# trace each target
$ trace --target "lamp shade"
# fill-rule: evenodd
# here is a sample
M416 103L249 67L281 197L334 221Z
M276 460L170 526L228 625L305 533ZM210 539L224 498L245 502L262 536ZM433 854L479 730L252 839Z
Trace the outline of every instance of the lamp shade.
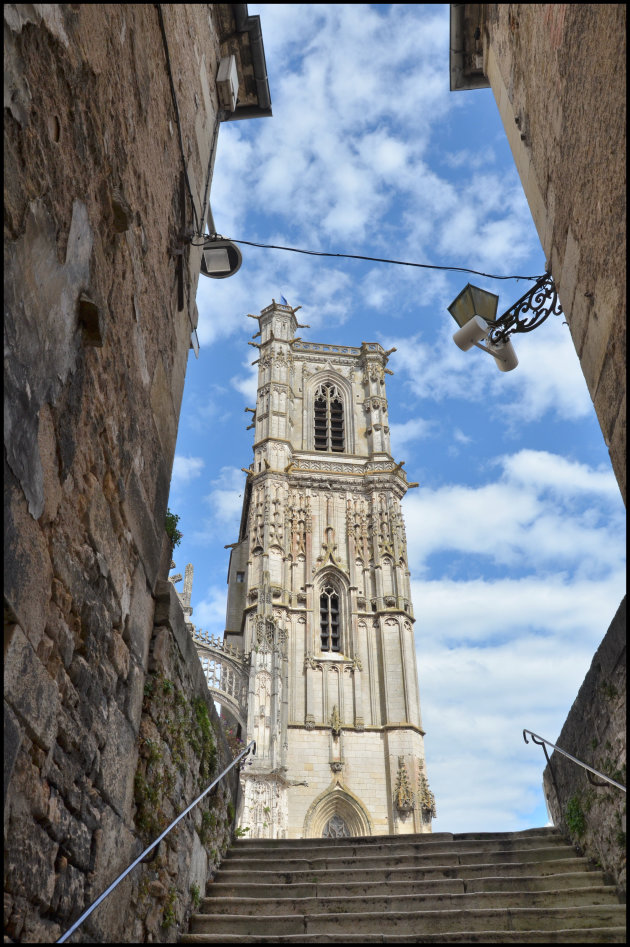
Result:
M473 285L469 282L447 309L461 328L475 316L479 316L488 323L492 323L495 319L498 305L498 296Z
M469 322L455 332L453 339L458 347L463 351L467 351L474 345L487 337L490 330L484 319L479 316L474 316Z
M492 354L495 359L496 364L500 371L505 372L509 372L518 366L518 360L514 348L509 338L503 343L488 343L488 351Z
M207 240L204 245L201 260L201 273L206 276L217 279L227 278L237 272L242 262L242 256L240 250L233 242L220 238Z

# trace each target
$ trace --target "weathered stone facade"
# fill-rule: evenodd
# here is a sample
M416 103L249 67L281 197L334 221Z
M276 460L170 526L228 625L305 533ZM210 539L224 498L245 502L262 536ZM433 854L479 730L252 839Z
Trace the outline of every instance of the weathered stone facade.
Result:
M546 268L553 276L624 502L626 485L626 6L621 4L451 4L451 90L491 87L547 261ZM625 649L618 636L625 633L625 599L596 656L556 744L596 768L624 774L616 779L625 784ZM552 758L560 795L559 802L546 769L544 787L555 823L577 844L615 876L620 887L625 886L625 799L618 790L590 787L583 769L555 753Z
M451 89L462 90L491 86L549 268L553 276L624 501L626 486L626 12L625 4L451 4Z
M624 598L594 658L561 732L556 740L557 746L625 786L626 780L626 603ZM587 777L587 772L554 750L543 776L545 794L554 823L590 858L612 875L621 894L626 895L626 794L609 784L594 786Z
M14 941L53 941L143 848L133 781L143 764L147 720L154 717L146 696L156 600L172 557L164 523L186 366L197 317L195 298L201 250L190 245L190 233L203 232L220 121L239 116L220 109L215 79L222 54L236 54L247 114L271 114L254 78L262 50L258 18L248 18L246 4L5 5L5 931ZM93 922L113 942L132 936L173 937L162 925L164 904L140 931L131 920L132 881ZM185 808L192 781L178 778L167 794L173 810ZM174 693L190 688L192 670L171 656ZM169 632L159 645L164 656L175 648ZM204 760L185 757L192 776ZM201 870L197 847L186 854ZM189 877L190 864L179 866L182 882ZM165 877L174 877L171 854ZM205 687L199 665L197 686Z
M273 302L258 316L259 379L254 421L254 459L248 471L240 535L230 557L226 642L240 650L248 669L246 740L256 739L256 758L244 776L240 823L253 837L296 838L338 833L356 836L430 831L435 809L426 778L405 534L400 502L409 486L401 466L391 458L385 380L389 353L375 342L352 347L307 343L294 336L299 324L291 307Z

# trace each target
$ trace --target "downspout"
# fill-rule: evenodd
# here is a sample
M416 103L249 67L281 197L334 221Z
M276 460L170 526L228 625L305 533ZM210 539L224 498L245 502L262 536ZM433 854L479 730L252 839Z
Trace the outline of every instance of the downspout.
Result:
M475 5L459 4L450 4L450 32L449 55L450 90L455 91L465 90L466 91L490 87L490 83L483 69L476 66L466 72L466 44L469 44L468 54L471 59L475 56L474 43L480 38L480 29L475 32L474 38L466 34L466 27L465 14L466 8ZM477 5L480 13L479 26L483 26L483 13L486 5Z
M463 34L464 4L450 4L450 32L449 55L450 87L450 91L455 91L460 89L463 84L463 68L464 62L463 58L464 50L463 45L464 41Z

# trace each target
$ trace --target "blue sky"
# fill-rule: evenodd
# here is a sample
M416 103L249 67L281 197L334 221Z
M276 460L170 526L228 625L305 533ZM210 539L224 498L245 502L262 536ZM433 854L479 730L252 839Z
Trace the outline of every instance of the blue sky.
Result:
M569 332L561 317L551 317L536 331L513 339L520 365L509 374L498 372L492 358L475 348L464 354L451 341L456 326L445 308L468 281L498 294L500 314L533 284L361 261L320 258L244 246L241 271L226 281L201 278L198 295L200 356L190 354L169 503L185 536L174 554L178 573L191 561L195 568L192 602L195 625L220 636L224 629L228 544L237 540L245 468L252 459L251 408L256 398L256 350L246 345L258 325L246 317L284 295L311 328L301 332L306 340L353 345L372 340L397 349L389 361L388 392L393 457L419 485L403 501L407 529L428 776L437 804L436 831L515 830L546 824L541 783L544 755L521 739L524 726L555 741L599 643L625 591L624 508ZM241 240L469 268L499 275L541 275L546 264L491 91L449 92L449 5L249 5L250 13L260 13L274 117L222 125L211 198L215 225L222 235Z

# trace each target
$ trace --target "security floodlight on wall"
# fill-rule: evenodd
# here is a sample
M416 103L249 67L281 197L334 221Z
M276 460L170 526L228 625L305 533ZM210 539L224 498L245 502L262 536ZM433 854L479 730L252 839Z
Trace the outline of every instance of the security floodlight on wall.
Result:
M238 90L239 86L236 59L234 54L221 58L217 75L217 89L221 108L231 112L235 111L238 98Z
M238 247L232 242L217 236L204 241L201 263L201 273L206 276L217 279L226 278L236 273L242 264L242 255Z
M501 344L482 345L481 341L487 339L495 320L498 303L498 296L471 284L467 285L451 304L448 309L460 328L452 338L461 350L466 351L475 346L494 356L498 369L504 372L512 370L518 363L513 347L508 340Z
M551 314L560 315L562 311L552 276L547 273L510 308L499 319L495 318L499 297L469 283L447 309L460 327L452 338L461 350L468 351L473 345L494 356L498 369L504 372L513 370L519 363L509 337L511 334L530 331L539 326ZM481 344L482 340L488 342L485 346Z

